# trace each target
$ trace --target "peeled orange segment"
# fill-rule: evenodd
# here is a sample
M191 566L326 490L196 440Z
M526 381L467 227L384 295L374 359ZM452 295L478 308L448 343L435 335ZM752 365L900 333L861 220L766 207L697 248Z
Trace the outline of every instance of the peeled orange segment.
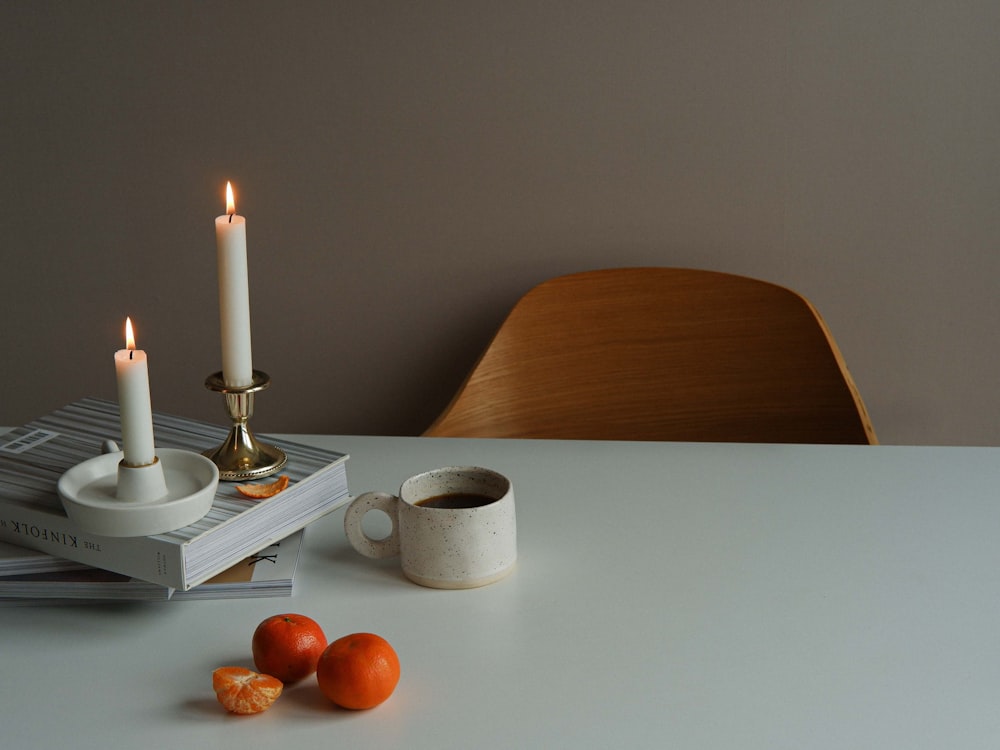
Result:
M276 678L269 675L257 673L242 667L222 667L213 671L213 687L220 703L230 712L243 715L259 713L269 708L280 695L283 688L282 682Z
M287 475L282 475L273 482L262 484L246 484L236 485L236 489L244 496L257 499L272 497L286 488L289 483L289 479Z

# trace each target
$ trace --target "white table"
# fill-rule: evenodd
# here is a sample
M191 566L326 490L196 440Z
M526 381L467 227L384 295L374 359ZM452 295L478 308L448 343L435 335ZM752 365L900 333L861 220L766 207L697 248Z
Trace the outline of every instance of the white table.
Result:
M294 598L0 610L0 743L5 748L563 748L933 748L998 748L1000 740L1000 448L846 447L557 442L298 436L348 452L351 491L392 490L408 475L442 464L480 464L510 475L517 497L520 561L511 578L468 592L423 589L404 580L393 561L370 562L351 551L342 533L342 510L310 527ZM261 618L289 610L317 618L331 638L364 629L383 635L399 650L402 680L391 700L370 712L347 712L332 707L311 681L289 688L272 710L252 718L227 715L215 701L210 676L217 665L250 664L250 635Z

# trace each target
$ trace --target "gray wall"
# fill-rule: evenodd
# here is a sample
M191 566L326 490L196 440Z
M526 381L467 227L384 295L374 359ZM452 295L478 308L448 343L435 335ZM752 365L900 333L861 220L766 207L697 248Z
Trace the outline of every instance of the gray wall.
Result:
M0 7L3 113L0 119L0 259L4 284L0 424L19 424L82 395L115 396L112 358L128 313L151 360L154 409L221 420L221 400L201 385L220 365L213 226L227 178L233 180L249 237L255 366L272 374L273 387L259 400L256 430L417 434L437 413L515 299L532 285L552 275L615 265L699 266L766 278L796 288L815 301L838 338L884 443L1000 443L997 336L1000 218L1000 5L993 0L890 2L885 0L533 2L169 2L5 2Z

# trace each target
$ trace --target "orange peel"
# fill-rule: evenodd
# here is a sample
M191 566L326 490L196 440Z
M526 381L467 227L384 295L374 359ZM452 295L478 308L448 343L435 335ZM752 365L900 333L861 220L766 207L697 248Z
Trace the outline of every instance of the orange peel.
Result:
M250 498L259 499L272 497L287 488L289 484L289 478L285 475L281 475L273 482L262 484L244 484L236 485L236 489L243 495Z

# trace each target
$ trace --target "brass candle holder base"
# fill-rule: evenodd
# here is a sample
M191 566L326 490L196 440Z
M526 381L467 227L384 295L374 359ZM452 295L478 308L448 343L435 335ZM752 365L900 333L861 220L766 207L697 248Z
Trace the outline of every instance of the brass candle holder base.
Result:
M252 383L247 386L227 386L220 371L210 375L204 383L208 389L224 394L227 412L233 423L232 431L220 447L203 452L219 469L220 479L226 481L237 481L262 478L275 474L285 466L288 458L281 449L258 441L251 432L248 422L253 413L255 394L271 385L269 375L254 369Z

